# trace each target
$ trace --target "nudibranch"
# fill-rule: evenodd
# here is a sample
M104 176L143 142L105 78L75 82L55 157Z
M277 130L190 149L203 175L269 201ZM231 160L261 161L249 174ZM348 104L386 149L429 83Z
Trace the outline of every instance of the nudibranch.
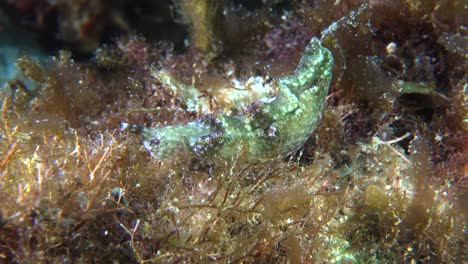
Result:
M321 44L320 40L314 37L307 46L293 75L282 78L277 81L278 89L277 95L269 101L257 101L250 104L242 114L230 116L221 114L209 114L201 118L182 125L175 125L152 128L142 128L138 129L143 138L144 145L156 159L164 160L179 152L187 152L198 158L210 161L217 160L231 160L242 157L249 161L261 160L287 156L300 148L314 131L322 115L332 76L333 60L332 53Z

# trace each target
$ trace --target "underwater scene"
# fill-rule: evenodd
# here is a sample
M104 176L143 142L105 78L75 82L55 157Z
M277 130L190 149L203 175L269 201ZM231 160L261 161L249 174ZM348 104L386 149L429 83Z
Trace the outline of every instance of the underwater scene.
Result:
M409 263L468 263L468 1L461 0L240 0L0 0L0 263Z

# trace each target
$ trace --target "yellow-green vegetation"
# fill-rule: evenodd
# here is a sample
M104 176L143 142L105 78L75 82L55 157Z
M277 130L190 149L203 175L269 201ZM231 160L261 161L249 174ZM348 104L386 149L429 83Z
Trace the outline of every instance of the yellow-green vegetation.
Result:
M234 155L234 161L208 164L183 152L176 153L163 162L153 158L144 148L141 137L121 130L121 122L156 127L184 124L205 114L188 110L187 102L151 71L158 67L168 70L187 57L168 63L160 48L154 48L142 38L121 39L111 48L104 46L94 62L75 62L69 52L61 52L43 65L24 57L17 61L25 77L33 80L36 87L27 87L20 79L10 82L0 96L0 262L13 263L69 262L128 263L461 263L467 259L467 201L468 142L466 77L466 60L458 45L464 41L454 31L440 34L458 13L448 4L426 5L419 1L371 1L372 5L363 4L358 12L340 20L325 32L335 60L334 76L320 123L301 148L284 158L243 163L242 153ZM332 21L318 0L313 8L315 20ZM304 11L305 1L291 1L289 20ZM298 62L278 55L272 63L277 67ZM257 49L250 54L262 54L262 37L248 39ZM413 87L401 93L393 86L395 80L402 80ZM226 82L225 71L219 70L210 77ZM340 10L348 10L345 1L335 1ZM243 68L242 59L233 56L233 61ZM421 31L428 37L421 42ZM385 48L394 42L390 53ZM214 109L224 110L214 102ZM254 74L238 77L248 79ZM192 76L184 70L180 74Z
M208 63L220 53L223 45L222 41L223 5L223 1L215 0L180 0L176 2L183 22L189 26L190 30L190 46L194 51L201 52L204 63Z
M98 218L110 213L116 209L105 205L106 189L111 184L114 164L117 158L115 151L121 149L111 134L103 134L101 138L94 140L83 138L73 130L41 129L35 128L35 120L27 116L28 112L17 111L18 106L7 96L2 100L0 133L2 137L0 146L1 160L1 207L0 211L2 244L1 257L6 260L32 263L42 261L51 255L60 254L62 258L70 257L66 249L71 244L89 243L93 239L89 237L89 241L83 241L81 235L83 231L80 227L92 228Z
M294 159L246 165L234 164L227 167L220 164L214 169L203 168L181 155L162 165L150 157L133 138L110 130L95 134L84 134L83 130L69 128L57 129L37 128L35 110L17 105L21 90L13 96L3 97L1 113L1 223L1 255L2 259L26 262L72 259L129 262L172 262L183 260L194 262L267 262L314 263L323 261L359 263L371 259L377 263L401 262L416 259L432 259L454 263L463 258L462 249L456 245L462 243L464 216L457 208L457 200L448 193L451 182L434 182L429 178L428 145L422 141L412 143L412 153L409 157L392 141L382 141L377 137L370 143L360 143L349 149L351 168L336 168L329 154L320 154L326 147L331 154L338 150L323 142L315 148L313 163L302 163ZM336 133L344 131L341 115L352 109L351 104L337 109L329 108L321 129ZM40 93L35 99L37 104L47 104ZM114 188L120 188L117 196ZM430 187L422 181L431 182Z
M157 164L127 140L106 131L95 138L91 136L81 136L74 129L36 131L33 123L27 126L28 117L27 112L18 111L12 97L5 97L2 107L1 145L2 159L1 225L2 243L2 258L30 262L67 259L91 259L147 262L152 261L175 261L180 258L197 262L214 260L238 262L259 259L270 261L277 259L297 261L301 258L303 246L316 248L308 236L320 229L334 213L334 207L325 203L336 204L341 196L329 196L311 195L330 169L327 163L318 162L305 172L294 162L259 164L247 167L239 165L210 172L189 168L175 169L175 164ZM128 208L111 195L113 187L122 187L122 193L129 202ZM185 162L181 156L179 162Z

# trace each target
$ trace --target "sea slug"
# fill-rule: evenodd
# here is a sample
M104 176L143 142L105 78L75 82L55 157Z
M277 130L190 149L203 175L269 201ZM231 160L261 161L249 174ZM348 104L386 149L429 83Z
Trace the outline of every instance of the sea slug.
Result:
M307 46L293 75L278 79L278 95L268 102L260 101L253 102L245 109L243 114L231 116L220 114L209 114L197 120L181 125L175 125L153 128L139 128L138 130L143 137L144 145L156 159L164 160L179 152L187 152L199 158L210 161L217 160L232 160L238 157L243 157L248 161L261 160L287 156L301 147L315 129L322 115L332 76L333 60L331 52L326 48L322 46L320 40L314 37Z

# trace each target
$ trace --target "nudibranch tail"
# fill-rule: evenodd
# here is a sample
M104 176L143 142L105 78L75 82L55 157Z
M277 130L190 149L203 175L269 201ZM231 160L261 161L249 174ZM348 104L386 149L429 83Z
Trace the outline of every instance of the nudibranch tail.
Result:
M144 144L154 157L162 160L182 151L207 160L231 160L240 155L251 161L286 156L300 148L315 129L322 115L332 76L333 58L331 53L327 48L323 47L317 38L312 38L305 50L293 75L278 80L278 94L271 102L252 102L242 115L229 116L221 114L211 114L183 125L166 126L157 128L142 128L141 133L144 139Z

